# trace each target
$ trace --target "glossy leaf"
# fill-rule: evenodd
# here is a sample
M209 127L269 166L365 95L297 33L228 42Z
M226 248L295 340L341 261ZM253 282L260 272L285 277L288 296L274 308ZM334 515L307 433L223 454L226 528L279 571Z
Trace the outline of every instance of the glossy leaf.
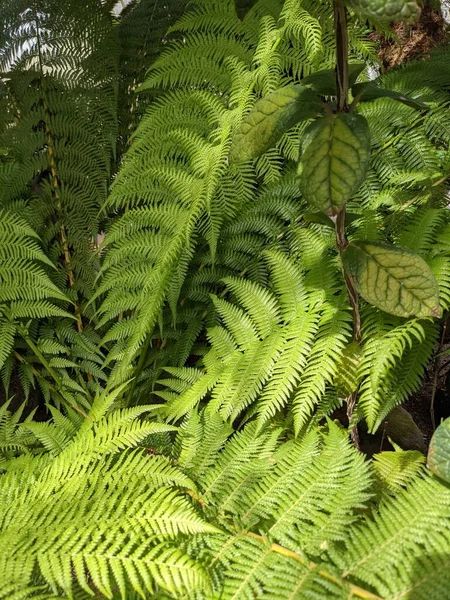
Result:
M370 134L367 122L363 116L352 114L343 113L322 118L315 121L306 131L302 141L302 155L299 167L300 187L304 198L313 208L321 210L329 214L335 214L356 192L365 178L370 159Z
M312 90L300 84L294 84L279 89L258 101L244 120L235 138L231 154L231 161L242 162L259 156L275 145L284 133L299 122L317 117L323 112L323 106L318 97Z
M318 94L322 96L336 96L336 73L334 69L324 69L316 72L302 79L302 84L311 88ZM349 86L353 85L365 67L365 63L353 63L349 65Z
M368 242L353 242L342 253L343 264L347 274L351 277L358 292L367 302L390 314L402 317L431 317L440 316L438 286L434 276L424 259L405 249L385 244Z
M438 427L433 436L429 448L427 462L429 469L438 477L450 483L450 419L447 419Z
M428 109L429 106L415 99L396 91L383 88L372 82L356 83L352 88L352 93L354 97L359 97L359 102L368 102L376 100L380 98L390 98L406 105L412 108L420 110Z

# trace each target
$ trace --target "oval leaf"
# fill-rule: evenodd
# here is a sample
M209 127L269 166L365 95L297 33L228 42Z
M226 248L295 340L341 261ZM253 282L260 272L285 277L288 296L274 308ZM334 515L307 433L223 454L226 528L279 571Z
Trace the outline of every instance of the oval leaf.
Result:
M383 88L372 82L356 83L352 88L352 93L354 97L359 97L359 101L364 102L368 102L376 100L380 98L390 98L406 105L414 109L425 110L429 108L428 105L421 102L420 101L405 95L400 92Z
M433 436L430 444L427 461L429 469L438 477L450 483L450 419L447 419L438 427Z
M336 96L337 92L336 73L335 69L324 69L311 74L302 79L302 84L309 87L322 96ZM364 69L366 65L363 63L358 62L349 64L349 87L353 86L357 79Z
M370 159L370 133L366 119L359 115L343 113L322 118L315 121L307 130L302 141L302 156L299 167L300 185L305 200L312 206L329 214L335 214L356 192L365 178Z
M314 118L323 112L323 107L317 95L310 89L300 84L293 84L279 89L258 101L243 122L235 138L231 154L231 160L235 162L242 162L261 155L276 144L283 134L300 121Z
M347 5L360 15L379 23L385 23L401 21L408 23L416 23L419 17L421 10L420 3L415 0L344 0Z
M423 259L406 249L385 244L368 242L353 242L342 253L343 264L346 272L351 277L358 292L367 302L390 314L402 317L416 317L440 316L438 286L435 277L426 263Z

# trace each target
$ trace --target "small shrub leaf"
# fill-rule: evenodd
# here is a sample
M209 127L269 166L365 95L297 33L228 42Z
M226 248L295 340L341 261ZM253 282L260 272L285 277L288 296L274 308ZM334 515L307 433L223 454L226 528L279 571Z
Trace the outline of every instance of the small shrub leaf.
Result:
M415 0L345 0L346 5L362 16L379 23L401 22L414 23L418 20L421 10L420 3Z
M370 133L366 119L360 115L341 113L316 120L307 130L302 141L302 156L299 167L300 185L305 200L313 207L329 214L335 214L356 192L365 178L370 159Z
M429 108L428 105L413 98L396 91L383 88L372 82L364 82L356 84L352 87L352 93L354 97L359 97L359 102L368 102L376 100L380 98L390 98L406 105L414 109L423 110Z
M450 418L442 422L434 434L431 441L428 454L427 461L428 468L437 476L445 481L450 483Z
M336 96L336 73L334 69L325 69L313 73L302 79L302 84L309 87L321 96ZM353 86L366 65L360 62L349 64L349 87Z
M310 89L300 84L294 84L279 89L258 101L245 118L235 138L230 158L234 162L243 162L250 159L259 157L276 144L283 134L298 122L314 118L322 113L323 107L317 95Z
M353 242L342 252L342 259L345 270L352 279L359 294L369 303L390 314L402 317L433 317L440 316L438 286L434 276L427 264L423 259L406 249L385 244L368 242Z

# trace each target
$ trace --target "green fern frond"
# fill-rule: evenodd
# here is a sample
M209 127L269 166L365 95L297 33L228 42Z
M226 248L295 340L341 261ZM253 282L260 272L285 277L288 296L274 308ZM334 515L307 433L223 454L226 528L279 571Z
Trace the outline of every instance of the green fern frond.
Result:
M111 386L128 379L135 368L135 360L160 319L164 302L168 300L175 316L177 299L183 294L183 285L191 273L189 265L195 256L196 246L206 242L210 248L204 254L212 269L221 258L220 240L227 228L231 231L235 217L252 202L261 167L245 164L239 167L227 164L231 140L244 115L258 96L279 85L292 70L290 65L283 63L284 49L293 44L297 50L308 40L305 64L317 63L323 46L332 47L331 38L323 37L322 29L331 32L330 7L310 3L299 10L298 3L286 3L281 12L258 1L241 22L237 17L233 1L208 0L194 5L171 30L184 35L184 40L175 41L151 67L142 91L164 87L169 92L156 101L142 120L108 202L109 208L125 208L125 214L112 226L106 242L107 251L100 286L95 297L106 295L99 312L101 325L108 325L124 312L128 316L126 325L115 325L106 339L117 343L110 348L109 362L115 362ZM288 143L289 136L284 139L272 158L269 153L263 158L266 181L278 182L285 167L285 156L293 157L298 151L298 142ZM231 267L233 258L239 259L239 248L230 244L236 257L223 256ZM183 124L178 130L171 127L174 122ZM164 210L168 218L163 224L161 218ZM362 31L355 29L355 37L362 36ZM249 242L242 237L242 249ZM132 253L133 259L131 268L129 257ZM330 67L333 58L330 50Z
M363 336L364 344L360 367L360 406L371 430L376 430L386 415L398 404L406 400L409 394L419 388L423 371L430 358L437 336L437 328L433 322L415 319L405 322L369 309L366 314Z
M24 421L21 421L26 402L24 401L18 409L13 413L9 409L12 400L7 400L0 408L0 463L3 463L18 455L31 453L36 445L36 438L31 432L29 433L26 426L32 423L34 411L29 414Z
M383 452L374 456L373 466L376 474L379 480L382 494L391 495L397 493L407 486L421 471L425 461L424 455L420 452L416 451L406 451L396 448L396 452Z
M88 594L95 592L111 598L115 593L124 599L129 588L143 595L161 587L176 595L187 589L203 589L209 585L207 576L200 564L175 546L178 535L217 531L215 527L205 523L177 489L168 487L171 483L182 487L194 485L162 456L151 458L141 450L129 450L152 433L174 429L151 422L139 422L136 417L146 411L145 407L123 411L113 411L107 416L102 416L115 397L102 396L76 435L62 444L58 451L52 440L51 453L22 462L18 459L1 464L6 473L0 480L2 503L1 528L2 548L9 552L0 552L2 583L17 592L33 584L71 596L75 582ZM130 512L126 519L117 520L117 511L126 504ZM52 430L60 436L66 427L54 422ZM8 493L20 484L21 492L13 497ZM33 511L29 510L32 497ZM16 516L11 520L11 509ZM35 423L33 429L39 434Z
M237 304L223 298L213 297L214 306L225 327L212 327L209 331L209 340L213 348L204 358L206 372L203 376L193 369L191 383L183 375L182 385L160 378L159 383L178 393L179 397L156 390L156 394L169 401L166 411L170 419L178 419L209 396L212 406L226 419L233 421L255 402L260 427L293 402L293 411L297 432L303 427L325 394L327 385L332 385L339 358L349 336L349 314L337 307L316 303L314 288L308 290L308 274L303 277L297 261L279 252L270 251L265 254L274 282L273 291L245 279L227 278L224 282ZM320 261L315 267L319 270L323 266ZM171 375L177 375L177 371L169 369ZM291 277L284 280L286 273Z

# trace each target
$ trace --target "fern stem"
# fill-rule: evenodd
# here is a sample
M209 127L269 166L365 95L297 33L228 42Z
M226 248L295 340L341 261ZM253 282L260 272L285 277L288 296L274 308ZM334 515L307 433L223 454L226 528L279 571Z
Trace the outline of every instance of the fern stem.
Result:
M318 571L321 576L329 581L338 585L348 584L351 597L374 600L382 600L381 597L371 592L337 577L322 569ZM318 565L311 561L307 561L300 555L295 552L273 542L270 546L270 550L273 552L294 560L311 570L315 569ZM246 535L251 538L256 540L263 544L267 544L267 539L260 535L251 532L247 532Z
M53 138L49 125L50 113L45 97L44 88L42 88L43 98L45 133L50 166L51 182L58 213L61 220L60 229L60 237L63 250L64 260L70 287L74 287L75 283L75 279L71 263L71 256L67 236L66 228L62 218L62 205L59 190L59 182L56 170L56 165ZM44 80L44 66L42 60L42 54L39 19L36 10L35 15L36 39L38 54L38 60L42 83ZM80 334L83 330L83 327L80 313L77 304L75 304L75 315L77 322L77 327Z
M142 372L145 365L145 361L152 336L151 333L149 333L142 347L139 359L131 386L130 390L127 396L125 403L126 407L131 406L132 400L137 386L138 380Z

